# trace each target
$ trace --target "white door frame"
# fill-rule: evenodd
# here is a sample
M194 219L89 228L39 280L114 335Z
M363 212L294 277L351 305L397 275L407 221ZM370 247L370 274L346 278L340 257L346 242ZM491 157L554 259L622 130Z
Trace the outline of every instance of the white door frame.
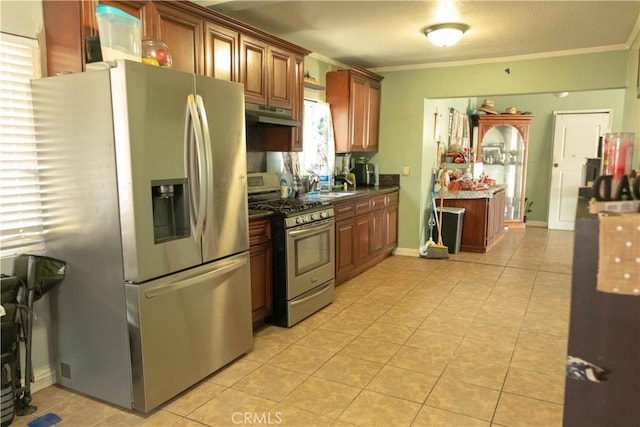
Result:
M551 216L562 208L558 201L569 197L577 199L578 189L575 184L575 171L570 169L568 175L566 168L564 175L562 172L563 165L562 164L562 144L565 140L558 140L556 133L559 116L572 115L603 114L608 115L608 123L605 129L600 130L600 136L610 131L612 120L612 109L591 109L589 110L573 110L553 111L552 150L552 154L550 172L550 188L548 204L549 208L547 221L550 228L573 230L574 223L573 220L564 220L560 221ZM597 138L594 146L587 150L593 152L593 157L597 157ZM565 175L571 178L567 180L563 179ZM580 175L584 176L584 170L582 170Z

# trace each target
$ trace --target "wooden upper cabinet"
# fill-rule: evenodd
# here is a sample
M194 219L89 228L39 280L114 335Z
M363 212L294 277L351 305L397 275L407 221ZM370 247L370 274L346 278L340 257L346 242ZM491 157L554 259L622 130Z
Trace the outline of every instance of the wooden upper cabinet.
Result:
M83 4L81 2L44 0L42 4L45 26L47 75L52 76L64 73L75 73L83 71L86 58L84 43L86 29L82 17Z
M205 75L229 81L238 81L239 77L239 60L238 56L239 42L239 33L217 24L210 23L206 23L205 34Z
M383 77L362 68L354 66L350 69L326 73L326 100L330 104L334 126L334 135L337 152L374 152L378 150L378 142L381 82Z
M297 72L296 54L268 44L262 41L241 33L240 38L240 82L245 85L245 96L247 102L281 108L294 109L294 100L297 96L296 92ZM302 86L302 79L299 84Z
M365 151L367 144L367 117L368 113L367 98L367 82L364 78L354 75L351 79L351 94L350 109L351 119L348 125L348 134L351 140L350 146L348 151Z
M294 91L296 64L295 55L289 52L273 47L269 47L268 55L267 79L269 84L268 97L268 106L292 109L294 101Z
M172 68L181 71L204 74L204 51L203 47L204 19L182 11L170 6L163 2L153 2L157 11L157 27L156 38L167 44L172 58Z
M368 97L367 103L368 109L367 132L368 136L367 151L377 151L378 149L379 126L380 104L380 84L376 82L369 82L367 91Z
M301 121L303 112L303 60L309 51L189 1L113 0L91 0L75 1L43 0L43 12L46 41L47 69L48 75L83 72L87 61L86 44L87 37L98 35L96 6L101 3L115 7L141 20L142 39L148 38L161 40L168 45L172 58L172 68L245 84L245 102L290 109L295 120ZM287 129L285 141L280 143L290 151L302 151L302 131Z
M261 41L245 35L240 34L240 82L244 84L245 90L245 102L267 105L268 90L267 83L267 44Z
M302 123L304 118L304 59L301 55L295 58L295 65L294 76L295 80L293 86L293 94L292 117L293 119ZM300 152L303 151L303 128L302 126L292 128L292 137L290 151Z

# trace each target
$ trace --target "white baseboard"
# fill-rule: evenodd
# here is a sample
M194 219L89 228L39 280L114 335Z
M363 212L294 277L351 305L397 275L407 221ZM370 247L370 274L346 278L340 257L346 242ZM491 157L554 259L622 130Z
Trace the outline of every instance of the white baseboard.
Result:
M52 385L56 383L56 376L55 372L50 368L46 368L38 371L34 372L34 383L31 384L31 393L41 390Z
M419 257L419 249L417 248L401 248L399 247L394 250L394 255L407 256Z
M533 221L529 220L526 222L526 226L547 228L548 224L546 221Z

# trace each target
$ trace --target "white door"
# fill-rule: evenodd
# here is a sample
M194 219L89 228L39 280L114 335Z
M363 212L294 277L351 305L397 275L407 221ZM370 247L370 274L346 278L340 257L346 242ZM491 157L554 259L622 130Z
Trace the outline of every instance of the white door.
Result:
M579 186L583 185L582 181L587 158L597 158L599 137L610 130L610 111L586 111L584 112L554 112L553 151L551 184L549 205L548 224L548 229L573 230L574 226Z

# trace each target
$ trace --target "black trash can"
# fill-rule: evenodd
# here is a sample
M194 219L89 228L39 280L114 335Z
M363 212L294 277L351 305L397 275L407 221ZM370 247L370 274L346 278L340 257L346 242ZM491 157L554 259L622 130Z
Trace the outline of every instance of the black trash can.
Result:
M448 247L448 253L453 254L457 253L460 251L463 223L465 208L443 207L442 210L442 236L443 244ZM437 212L439 216L441 207L437 207Z

